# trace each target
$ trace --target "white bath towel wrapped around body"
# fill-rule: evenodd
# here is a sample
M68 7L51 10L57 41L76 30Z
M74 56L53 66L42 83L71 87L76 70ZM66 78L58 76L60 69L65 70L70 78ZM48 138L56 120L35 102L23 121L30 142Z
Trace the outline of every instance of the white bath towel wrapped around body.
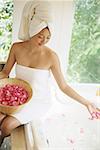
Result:
M50 70L44 69L40 69L32 68L24 66L18 64L17 63L15 68L16 70L16 77L20 79L22 79L28 82L31 86L33 90L33 95L29 103L28 103L19 111L12 114L10 115L12 116L18 120L19 120L21 124L25 124L33 120L42 120L48 113L52 107L53 103L53 99L51 90L50 89Z
M41 0L32 0L34 1L29 1L25 4L22 14L20 26L18 37L18 38L22 40L27 40L29 39L33 36L40 32L43 28L48 27L51 33L52 33L52 20L51 7L51 3L49 1Z

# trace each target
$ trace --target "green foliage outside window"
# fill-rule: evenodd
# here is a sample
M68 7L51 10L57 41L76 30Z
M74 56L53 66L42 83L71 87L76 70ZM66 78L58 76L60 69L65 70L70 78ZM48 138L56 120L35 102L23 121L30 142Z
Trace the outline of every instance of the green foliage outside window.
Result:
M0 61L6 61L9 51L10 46L11 48L12 36L12 26L13 18L12 20L13 16L13 0L3 0L1 1L0 2Z
M68 74L68 78L69 82L88 83L100 83L100 0L76 0L76 7L74 19L73 29L72 33L72 37L71 46L69 54L69 58L68 71L67 69Z

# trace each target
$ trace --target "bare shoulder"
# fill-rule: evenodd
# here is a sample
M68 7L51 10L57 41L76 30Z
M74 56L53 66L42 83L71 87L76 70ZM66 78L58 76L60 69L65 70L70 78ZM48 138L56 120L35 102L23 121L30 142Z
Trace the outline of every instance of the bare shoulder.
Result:
M57 69L59 65L60 67L60 63L59 58L55 51L47 47L46 48L48 54L48 58L50 59L48 59L50 62L50 68L53 70L55 70L56 67Z
M24 42L15 42L15 44L14 42L12 46L17 49L18 48L20 48L24 46L25 45Z
M45 46L45 48L49 56L52 60L58 59L58 56L56 52L50 48Z
M19 52L23 49L24 49L25 42L15 42L14 44L13 42L11 49L15 54Z

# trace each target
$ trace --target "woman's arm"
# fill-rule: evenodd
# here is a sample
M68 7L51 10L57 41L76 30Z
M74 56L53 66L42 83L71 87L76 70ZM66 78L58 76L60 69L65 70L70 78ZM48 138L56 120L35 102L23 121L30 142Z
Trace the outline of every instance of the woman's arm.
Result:
M3 69L0 73L0 79L5 78L7 78L8 77L11 70L16 60L15 57L15 50L16 44L13 44L10 51L7 62L6 63Z
M62 91L70 97L74 99L88 108L89 112L92 113L98 111L93 105L90 101L86 100L85 98L81 96L68 85L65 80L61 71L61 69L59 59L57 55L53 52L52 55L52 61L51 70L58 85ZM93 109L91 108L92 106L93 108Z

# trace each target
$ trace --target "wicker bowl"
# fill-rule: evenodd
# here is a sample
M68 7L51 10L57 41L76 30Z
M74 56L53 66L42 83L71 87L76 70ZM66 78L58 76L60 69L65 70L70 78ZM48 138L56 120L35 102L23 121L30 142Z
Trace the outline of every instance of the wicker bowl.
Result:
M3 78L5 79L1 79L0 82L0 88L3 87L8 84L12 85L16 85L20 86L25 89L28 93L28 97L27 101L23 104L16 106L9 106L1 104L0 105L0 112L1 112L8 115L13 113L17 112L22 108L31 100L32 94L32 89L30 85L30 84L23 80L16 78Z

